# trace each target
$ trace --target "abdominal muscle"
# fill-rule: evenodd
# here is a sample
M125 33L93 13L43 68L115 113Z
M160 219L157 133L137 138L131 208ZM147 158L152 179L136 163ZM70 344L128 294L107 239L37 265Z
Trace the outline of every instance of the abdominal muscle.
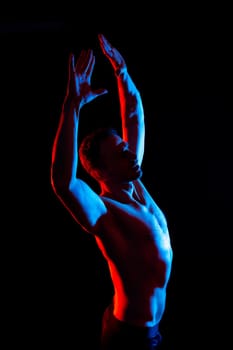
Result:
M166 301L166 288L170 276L172 261L172 250L169 235L166 224L156 212L151 213L146 206L139 204L127 205L107 199L105 199L105 203L108 208L108 213L103 219L101 223L101 233L95 237L99 247L108 264L114 290L113 307L114 316L119 320L124 321L137 326L153 326L159 322L163 314Z
M161 319L165 308L166 298L166 289L167 283L170 273L170 261L165 262L163 261L153 261L153 266L145 260L145 265L141 268L129 261L127 270L123 276L116 271L115 267L111 267L111 263L109 266L114 288L113 311L115 317L120 320L139 326L152 326L158 323Z
M153 295L149 297L144 298L144 295L138 296L130 296L116 292L114 296L113 303L113 313L116 318L121 321L127 322L129 324L141 327L151 327L159 323L161 319L164 312L166 300L166 292L165 288L156 288Z
M170 274L172 259L172 252L169 239L158 246L158 243L152 243L152 240L145 239L137 239L132 242L119 240L122 249L114 249L113 254L108 255L100 240L97 237L96 241L107 261L114 289L113 308L113 314L119 320L138 326L152 326L158 323L162 317L164 311L166 300L166 289Z

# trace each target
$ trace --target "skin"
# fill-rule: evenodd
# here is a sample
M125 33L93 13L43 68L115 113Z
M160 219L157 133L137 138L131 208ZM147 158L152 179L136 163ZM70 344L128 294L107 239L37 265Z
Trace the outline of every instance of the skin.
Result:
M101 156L104 166L100 169L92 170L91 175L98 181L101 190L99 194L93 191L89 185L77 176L79 167L77 141L81 108L107 92L106 89L93 90L91 86L91 78L95 62L95 58L92 50L82 50L76 63L72 53L69 60L69 74L66 94L53 146L51 170L51 181L54 192L79 225L95 238L97 244L108 264L114 288L114 315L117 319L139 326L153 326L161 320L165 309L166 301L166 290L172 268L172 253L167 222L165 216L145 187L142 182L142 171L141 167L143 159L145 136L144 113L140 94L130 76L124 59L117 49L112 46L101 33L98 37L101 50L111 65L115 74L119 93L120 113L122 124L122 136L113 135L104 140L101 147Z

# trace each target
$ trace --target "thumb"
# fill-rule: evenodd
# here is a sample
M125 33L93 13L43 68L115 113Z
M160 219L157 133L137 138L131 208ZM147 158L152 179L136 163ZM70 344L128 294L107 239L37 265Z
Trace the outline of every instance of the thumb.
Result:
M74 66L74 57L73 53L70 53L69 56L69 64L68 62L69 68L68 66L69 70L68 68L69 79L71 78L74 72L75 67Z
M109 93L108 92L108 90L107 89L99 88L101 89L96 89L95 92L95 94L99 96L102 95Z

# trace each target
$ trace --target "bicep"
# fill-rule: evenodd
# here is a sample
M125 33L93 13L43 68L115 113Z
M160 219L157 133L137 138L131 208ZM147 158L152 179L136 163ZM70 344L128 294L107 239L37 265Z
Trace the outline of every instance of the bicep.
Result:
M144 123L142 123L138 122L137 117L131 116L133 117L129 120L127 122L123 127L123 139L128 143L129 149L133 151L137 156L138 161L140 166L142 163L144 153L145 141L145 128Z
M121 114L122 126L122 134L123 140L127 142L130 148L133 152L137 154L138 161L141 166L144 153L145 126L144 123L144 111L141 96L137 88L128 73L118 79L118 83L119 93Z
M93 234L97 233L98 223L100 219L106 212L106 207L104 203L101 199L99 195L94 192L87 183L80 179L75 179L70 187L68 192L62 199L63 203L73 217L82 227L86 231Z

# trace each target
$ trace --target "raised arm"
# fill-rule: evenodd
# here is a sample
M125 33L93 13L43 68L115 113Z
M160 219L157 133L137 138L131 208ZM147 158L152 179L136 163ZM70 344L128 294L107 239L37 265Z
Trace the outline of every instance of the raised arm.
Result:
M128 72L126 63L124 59L117 49L113 47L103 34L99 34L98 36L101 48L103 53L107 57L111 64L113 68L116 77L119 96L120 108L122 124L122 136L125 141L129 143L129 148L137 154L139 164L141 165L143 159L144 149L145 136L144 113L141 97L139 92Z
M77 222L88 232L94 232L97 223L100 216L105 213L105 206L97 194L82 180L76 177L78 166L78 151L77 147L78 133L80 111L83 106L93 100L97 97L107 92L105 89L92 90L91 85L91 78L95 62L95 58L92 50L82 50L76 64L75 64L73 55L71 54L69 60L69 73L66 93L58 126L53 145L52 153L51 172L51 181L52 187L55 193Z

